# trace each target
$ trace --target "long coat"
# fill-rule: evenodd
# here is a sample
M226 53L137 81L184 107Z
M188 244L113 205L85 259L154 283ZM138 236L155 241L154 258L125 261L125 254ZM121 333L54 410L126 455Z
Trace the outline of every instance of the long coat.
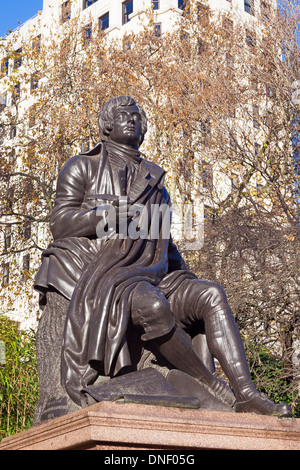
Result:
M122 177L116 178L113 174L104 144L99 144L92 151L70 158L60 172L57 184L56 202L50 221L50 226L54 240L42 254L42 264L35 282L35 288L41 292L41 305L45 304L47 289L54 288L71 301L67 315L62 353L62 381L73 401L81 405L81 390L94 382L99 374L112 376L131 363L126 334L130 317L130 295L139 281L146 281L158 287L167 296L185 279L194 276L187 268L172 239L162 235L162 221L160 220L158 237L154 239L147 238L98 238L96 231L98 218L96 208L104 201L123 194ZM165 171L152 162L141 159L134 181L127 195L132 204L140 204L145 208L148 219L148 227L151 231L151 205L170 204L170 199L167 191L163 184Z

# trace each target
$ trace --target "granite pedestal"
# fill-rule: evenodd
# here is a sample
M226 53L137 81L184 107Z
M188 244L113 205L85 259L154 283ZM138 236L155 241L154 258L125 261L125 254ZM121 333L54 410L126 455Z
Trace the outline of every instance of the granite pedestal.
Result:
M300 450L300 419L282 419L252 414L240 414L216 411L188 409L136 404L130 404L111 402L102 402L50 421L13 436L3 439L0 445L0 450L139 450L203 450L207 449L250 450Z

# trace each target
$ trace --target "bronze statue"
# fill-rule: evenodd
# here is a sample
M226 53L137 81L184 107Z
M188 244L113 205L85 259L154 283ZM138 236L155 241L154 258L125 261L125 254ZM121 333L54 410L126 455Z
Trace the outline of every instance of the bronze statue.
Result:
M287 417L292 416L292 409L286 404L275 404L257 391L251 379L241 338L223 288L217 283L199 279L189 270L167 231L163 233L169 213L160 209L170 207L170 199L164 184L165 171L155 164L142 158L139 149L147 129L145 112L129 96L121 96L106 103L101 110L99 119L100 143L90 151L70 158L65 164L58 177L55 207L51 216L50 225L54 240L43 253L41 267L34 286L41 292L40 302L44 310L37 333L37 342L41 394L36 423L68 411L91 404L89 392L96 384L118 383L126 374L134 373L130 332L135 331L142 343L146 343L174 369L180 371L179 386L181 396L189 377L235 412L248 412ZM233 389L213 374L211 356L218 360ZM158 216L153 219L153 206L158 208ZM199 337L198 346L192 341L192 337Z

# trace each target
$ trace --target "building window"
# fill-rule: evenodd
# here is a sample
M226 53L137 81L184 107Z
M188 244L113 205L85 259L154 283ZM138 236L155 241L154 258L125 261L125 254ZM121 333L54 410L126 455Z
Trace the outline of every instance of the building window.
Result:
M61 19L62 17L62 22L65 22L71 19L71 2L70 0L66 0L62 5L62 12Z
M31 78L30 89L31 93L35 91L38 87L39 80L39 76L36 72L35 74L33 74Z
M207 221L213 221L214 217L215 217L214 214L213 209L212 207L208 205L204 205L204 219Z
M16 105L19 99L20 99L21 89L20 91L20 86L18 83L16 86L15 84L14 90L12 94L11 100L12 104L12 105Z
M41 35L39 35L33 39L32 44L32 49L34 52L39 53L41 49Z
M23 256L23 271L24 271L28 272L30 268L30 254L27 254Z
M8 156L8 160L9 164L12 168L15 166L16 160L16 153L14 149L12 149L9 154Z
M157 23L159 24L155 24L154 27L154 34L156 37L160 37L161 35L161 23Z
M253 105L253 126L255 129L259 129L259 109L257 105Z
M11 225L9 225L5 227L4 234L4 251L6 252L10 249L12 240L12 236Z
M0 94L0 112L4 110L6 108L7 104L7 95L5 94Z
M15 124L11 124L10 129L10 139L14 139L16 137L17 133L17 128Z
M160 1L158 0L155 1L155 0L152 1L153 10L158 10L160 7Z
M3 267L2 280L2 284L3 286L7 286L9 283L9 276L10 268L9 263L5 263Z
M1 61L1 65L0 69L1 77L6 76L4 75L8 75L9 67L9 60L10 59L6 58Z
M122 24L125 24L129 22L130 20L129 16L132 14L133 10L133 0L128 0L122 3Z
M99 0L83 0L83 9L86 9L87 8L98 1Z
M254 4L253 0L244 0L244 11L252 15L254 15Z
M251 48L256 46L256 36L254 32L247 30L246 31L246 42L249 47L251 47Z
M123 39L123 51L125 52L131 50L131 43L129 38L127 37L129 36L124 36Z
M208 6L201 3L198 3L196 9L197 15L197 19L200 24L206 27L210 19L210 14L211 12L209 7ZM185 5L187 5L187 2L185 2Z
M202 164L201 173L202 171L202 182L203 188L207 190L211 190L213 186L213 172L212 165L207 162L203 161Z
M223 21L223 28L226 33L228 36L232 35L233 31L233 21L228 18L224 18Z
M19 68L22 64L22 48L21 48L16 51L15 52L14 64L13 68L15 69Z
M189 2L189 0L178 0L178 8L184 10L185 10L185 9L187 6Z
M271 13L271 9L270 4L265 1L264 0L261 4L261 15L262 21L269 21L270 19Z
M92 34L92 24L89 24L84 28L83 39L84 46L86 46L91 42Z
M26 240L30 239L31 235L31 223L28 221L27 220L24 224L23 233L23 235Z
M36 105L31 105L29 109L29 123L28 121L29 128L31 128L35 126L36 120Z
M202 54L206 52L208 48L208 44L204 41L202 41L202 40L198 38L197 45L197 50L198 54Z
M99 30L102 31L109 28L109 12L107 12L99 18Z
M238 175L234 174L231 174L230 178L231 188L233 189L237 189L238 185L238 181L239 181Z

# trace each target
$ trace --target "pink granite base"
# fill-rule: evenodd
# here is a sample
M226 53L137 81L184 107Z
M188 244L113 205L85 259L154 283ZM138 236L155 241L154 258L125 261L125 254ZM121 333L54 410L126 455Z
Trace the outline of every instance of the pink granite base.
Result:
M300 419L281 419L251 414L240 414L212 411L162 407L149 405L127 404L108 402L102 402L33 428L2 440L0 444L0 450L129 450L154 450L171 449L189 450L212 449L245 450L300 450Z

